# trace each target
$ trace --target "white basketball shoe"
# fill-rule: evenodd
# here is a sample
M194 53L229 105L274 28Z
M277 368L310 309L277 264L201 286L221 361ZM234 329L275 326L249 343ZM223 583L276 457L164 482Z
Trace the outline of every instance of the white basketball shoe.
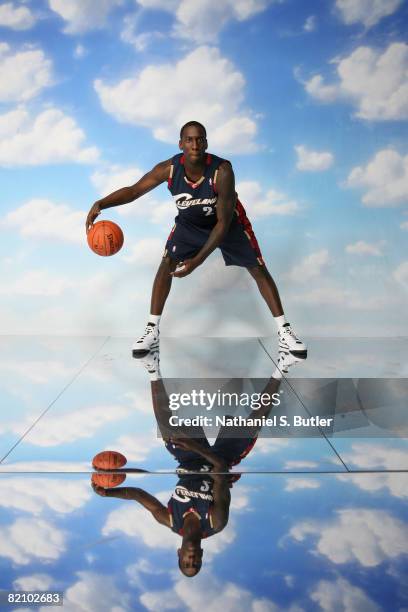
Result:
M307 353L307 348L305 344L298 338L292 329L289 323L287 323L278 331L279 345L279 352L289 352L295 355L300 354L303 356Z
M280 352L278 360L277 365L279 369L282 374L288 374L290 368L300 363L306 361L307 356L304 352L301 356L288 353Z
M145 355L152 349L157 347L159 343L159 331L158 327L154 324L148 323L144 332L140 338L136 340L132 347L132 355L136 357Z

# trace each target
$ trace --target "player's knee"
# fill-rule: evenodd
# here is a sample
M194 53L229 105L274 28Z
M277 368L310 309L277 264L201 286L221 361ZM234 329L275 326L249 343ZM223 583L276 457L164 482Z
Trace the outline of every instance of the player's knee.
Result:
M266 278L268 272L265 266L258 265L256 266L247 268L252 277L257 281L259 281L265 278Z

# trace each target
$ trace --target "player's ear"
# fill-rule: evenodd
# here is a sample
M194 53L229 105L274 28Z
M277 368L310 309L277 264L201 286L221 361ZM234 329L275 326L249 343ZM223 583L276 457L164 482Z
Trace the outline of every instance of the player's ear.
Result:
M179 141L179 149L182 150L183 149L182 144L181 138Z

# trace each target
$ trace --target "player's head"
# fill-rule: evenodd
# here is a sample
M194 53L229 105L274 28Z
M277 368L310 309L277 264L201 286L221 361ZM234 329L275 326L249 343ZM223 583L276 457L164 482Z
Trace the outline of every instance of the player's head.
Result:
M190 121L183 125L180 131L180 136L179 147L183 152L189 161L193 163L202 159L208 146L207 144L206 131L205 127L200 123L196 121Z
M180 570L185 576L189 577L193 577L198 574L201 568L202 564L203 549L200 546L200 542L194 544L190 543L182 546L178 551L178 562Z

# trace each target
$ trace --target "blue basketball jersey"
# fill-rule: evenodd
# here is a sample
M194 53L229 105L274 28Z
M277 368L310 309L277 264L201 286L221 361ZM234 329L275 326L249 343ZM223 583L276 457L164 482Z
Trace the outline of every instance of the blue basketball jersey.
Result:
M168 503L168 507L171 529L178 534L183 535L183 525L185 516L190 512L194 512L199 517L201 530L203 539L217 533L213 526L211 511L213 504L213 481L209 476L195 475L182 476L177 484L174 492Z
M213 227L217 221L215 208L217 201L217 194L215 186L219 165L226 160L212 154L206 154L206 163L203 175L196 183L193 183L186 178L184 166L184 154L177 154L172 159L172 164L170 174L168 181L168 187L174 199L178 210L177 223L202 227Z

